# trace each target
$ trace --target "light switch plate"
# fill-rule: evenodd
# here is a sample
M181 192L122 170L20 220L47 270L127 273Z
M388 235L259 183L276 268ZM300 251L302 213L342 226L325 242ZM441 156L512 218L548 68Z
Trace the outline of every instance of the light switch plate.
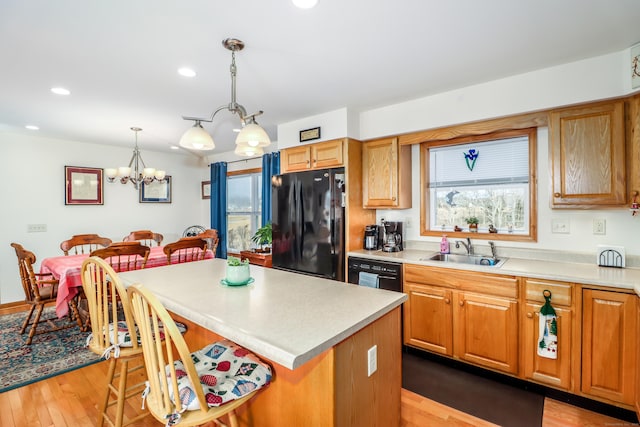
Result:
M555 218L551 220L551 232L555 234L566 234L570 233L570 222L568 218Z

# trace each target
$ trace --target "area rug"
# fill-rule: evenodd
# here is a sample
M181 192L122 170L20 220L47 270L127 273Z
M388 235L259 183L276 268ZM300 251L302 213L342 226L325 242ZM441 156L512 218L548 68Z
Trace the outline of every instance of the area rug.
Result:
M402 382L403 388L458 410L504 427L514 426L521 427L541 427L544 405L544 396L540 394L493 380L422 356L403 352L403 375Z
M0 393L54 376L98 362L101 358L85 347L88 332L82 333L77 326L50 333L35 335L31 345L25 345L27 333L20 335L20 327L27 313L22 312L0 316ZM55 312L53 307L44 309L43 316L54 317ZM47 324L42 324L38 326L45 329Z

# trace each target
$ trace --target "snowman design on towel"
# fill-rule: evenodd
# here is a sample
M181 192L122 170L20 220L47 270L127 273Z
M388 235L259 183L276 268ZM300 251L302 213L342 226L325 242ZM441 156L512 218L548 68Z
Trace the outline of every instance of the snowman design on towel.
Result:
M551 297L551 292L547 290L542 292L545 299L545 304L540 308L539 323L539 337L537 350L537 354L542 357L553 359L557 359L558 350L557 331L557 318L556 313L550 303Z

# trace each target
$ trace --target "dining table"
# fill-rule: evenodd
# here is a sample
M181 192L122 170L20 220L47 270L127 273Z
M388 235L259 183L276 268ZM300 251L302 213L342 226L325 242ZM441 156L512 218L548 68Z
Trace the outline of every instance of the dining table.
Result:
M57 316L61 318L67 315L69 311L69 302L78 295L82 286L81 273L81 269L83 262L91 255L87 254L72 255L49 257L42 260L40 267L40 273L51 273L59 282L55 308ZM163 250L165 246L152 246L144 268L151 268L165 266L169 264L166 255ZM174 253L171 260L171 264L186 262L178 258L178 254ZM214 258L214 253L208 249L205 253L204 259L209 259Z

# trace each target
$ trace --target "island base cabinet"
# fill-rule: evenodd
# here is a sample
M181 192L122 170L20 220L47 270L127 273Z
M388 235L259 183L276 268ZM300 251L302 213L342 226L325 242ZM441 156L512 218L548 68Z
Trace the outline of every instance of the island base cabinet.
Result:
M454 318L458 322L455 328L454 349L454 356L460 359L481 366L512 374L517 374L518 368L518 306L517 301L504 298L462 292L457 294Z
M288 426L323 427L400 427L400 398L402 383L401 309L398 307L293 371L270 360L264 360L272 366L273 379L270 385L254 397L248 404L236 410L239 427L265 427ZM188 325L185 339L190 348L196 349L222 338L218 334L203 328L180 316L172 315L174 319ZM368 350L377 345L377 370L369 376L367 362Z
M636 377L636 342L637 328L636 321L637 299L636 295L607 291L583 289L582 375L581 391L586 394L630 405L634 405L634 381Z
M405 321L404 326L404 340L405 344L417 347L443 355L453 356L453 332L452 293L449 289L420 285L405 285L405 291L408 295L408 299L404 306Z
M541 305L533 304L526 304L525 309L526 313L523 334L523 369L525 378L540 383L568 391L571 387L572 321L572 310L554 307L556 313L558 336L558 350L556 360L539 356L537 350L539 339L539 318Z

